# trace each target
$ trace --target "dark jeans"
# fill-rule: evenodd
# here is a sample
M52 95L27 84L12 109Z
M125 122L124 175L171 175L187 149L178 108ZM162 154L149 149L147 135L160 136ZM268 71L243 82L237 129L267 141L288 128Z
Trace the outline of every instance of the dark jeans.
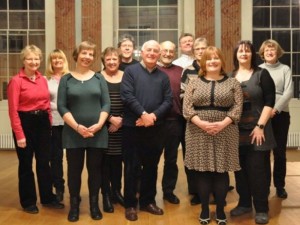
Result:
M290 114L287 112L282 112L273 118L272 119L272 126L275 139L277 143L277 147L273 149L274 161L273 176L274 186L277 188L283 188L285 187L286 165L286 149L288 134L290 122Z
M122 169L122 155L110 155L104 154L103 162L102 179L102 194L110 194L111 190L120 192L121 190Z
M162 186L163 192L164 194L173 193L174 190L177 182L178 174L177 158L178 154L178 149L182 136L183 124L181 119L177 120L167 120L165 124L165 135L166 133L164 148L164 165L162 181Z
M125 208L133 207L137 207L138 199L136 198L137 190L137 186L138 178L137 173L139 166L142 166L140 181L140 195L139 202L141 207L146 206L151 203L155 203L156 189L157 173L158 165L162 151L164 138L164 125L158 126L146 127L131 127L123 126L123 150L124 166L125 170L124 175L125 181L124 192Z
M252 145L240 147L239 152L239 157L241 169L240 171L235 172L236 186L237 191L239 195L239 201L238 206L247 207L252 207L252 199L256 212L268 212L269 209L268 204L268 197L270 190L270 151L254 151Z
M81 176L84 164L85 155L86 153L86 165L88 173L88 182L89 196L98 196L101 184L101 174L102 160L104 152L104 149L96 148L78 148L74 149L66 149L66 153L68 168L68 185L71 198L72 197L80 197L81 181Z
M36 163L36 171L41 204L45 204L49 203L55 199L55 196L52 192L52 181L50 168L49 164L50 156L50 123L48 115L49 114L35 115L23 113L19 113L20 118L22 126L26 139L27 144L26 148L20 148L17 146L15 134L14 137L17 155L19 160L18 174L19 180L19 193L21 206L24 208L36 204L37 200L37 196L36 192L34 174L32 169L33 157L35 155Z
M63 178L63 158L62 137L62 132L63 126L52 126L51 139L51 153L50 164L52 175L53 181L53 185L56 189L57 190L64 192L65 189L64 185L65 181Z

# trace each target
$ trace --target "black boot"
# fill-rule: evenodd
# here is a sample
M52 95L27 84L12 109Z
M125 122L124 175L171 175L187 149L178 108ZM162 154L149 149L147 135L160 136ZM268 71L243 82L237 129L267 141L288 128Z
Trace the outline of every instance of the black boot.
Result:
M68 216L68 220L71 222L75 222L79 220L79 208L80 198L78 197L70 197L70 210Z
M114 212L114 208L111 201L110 196L110 195L105 193L104 195L103 193L103 210L108 213L112 213Z
M123 206L124 206L124 198L121 193L120 191L116 190L114 192L113 190L112 197L112 202L114 203L118 203Z
M103 217L101 212L99 208L98 199L98 195L94 195L96 196L90 196L90 210L91 218L95 220L99 220Z

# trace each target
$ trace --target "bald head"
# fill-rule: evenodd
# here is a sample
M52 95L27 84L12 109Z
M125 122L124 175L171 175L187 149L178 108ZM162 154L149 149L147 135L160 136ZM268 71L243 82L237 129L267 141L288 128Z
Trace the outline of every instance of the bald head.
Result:
M165 41L160 44L161 51L160 60L160 62L165 66L166 66L170 65L173 61L175 57L176 50L176 46L173 42L169 41Z

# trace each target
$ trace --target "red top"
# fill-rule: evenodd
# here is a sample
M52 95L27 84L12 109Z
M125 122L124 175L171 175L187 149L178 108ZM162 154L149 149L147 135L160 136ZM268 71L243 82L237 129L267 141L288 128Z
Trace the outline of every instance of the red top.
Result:
M12 129L16 136L16 139L19 140L25 138L18 111L46 110L47 110L49 115L49 120L52 121L52 118L50 110L50 95L48 89L47 81L40 72L36 71L35 74L36 77L34 81L30 80L26 75L23 68L10 80L8 85L7 92L8 99L9 113L11 124Z

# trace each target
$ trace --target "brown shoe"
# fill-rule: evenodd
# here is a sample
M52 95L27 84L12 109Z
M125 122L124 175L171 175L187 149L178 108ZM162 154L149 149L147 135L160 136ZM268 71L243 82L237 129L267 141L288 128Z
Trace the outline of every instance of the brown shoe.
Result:
M155 215L162 215L164 214L163 210L156 205L157 204L152 203L148 205L140 208L141 211L145 211Z
M136 221L138 218L136 209L133 207L129 207L131 208L126 208L125 211L125 216L127 220L132 221Z

